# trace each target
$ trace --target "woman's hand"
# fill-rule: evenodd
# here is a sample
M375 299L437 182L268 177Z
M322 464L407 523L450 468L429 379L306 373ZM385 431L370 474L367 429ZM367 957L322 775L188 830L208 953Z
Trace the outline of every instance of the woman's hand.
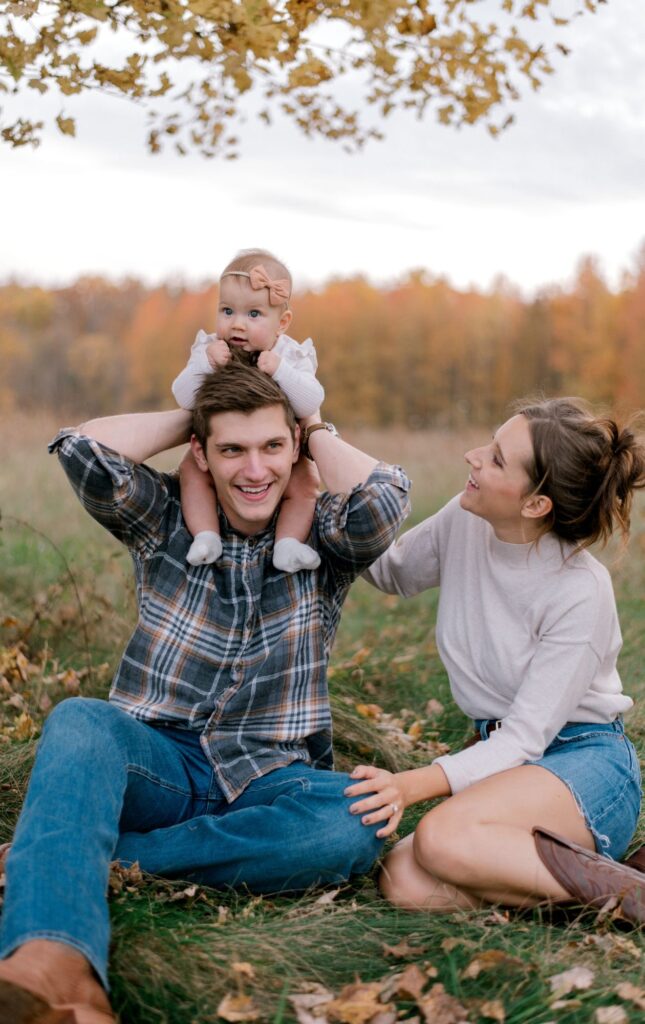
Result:
M380 822L388 823L376 832L377 837L384 838L392 834L398 826L406 805L403 790L401 786L399 776L383 769L379 769L374 766L359 765L351 772L351 778L359 781L345 789L344 794L350 797L371 794L366 798L352 804L349 813L362 815L362 823L368 825Z

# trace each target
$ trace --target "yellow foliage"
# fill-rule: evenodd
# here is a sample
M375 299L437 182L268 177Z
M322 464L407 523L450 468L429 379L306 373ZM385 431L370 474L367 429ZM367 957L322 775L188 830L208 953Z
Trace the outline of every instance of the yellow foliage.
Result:
M237 118L239 97L256 85L266 104L257 115L265 121L277 105L304 133L342 141L347 148L359 149L369 139L382 137L377 123L392 110L403 106L422 117L432 110L440 124L459 126L484 121L495 135L511 122L507 117L492 118L497 109L518 99L522 80L537 88L553 70L549 51L526 40L524 26L547 15L556 25L569 22L577 13L596 11L599 0L577 0L566 19L550 14L556 0L501 0L508 25L495 27L472 0L421 0L404 6L399 0L339 0L321 5L317 0L164 0L163 5L141 0L109 5L95 0L77 0L69 4L38 5L35 0L16 0L0 18L0 66L17 84L26 79L36 93L57 87L65 96L97 88L116 90L128 99L148 101L171 92L177 111L168 130L167 114L152 114L147 146L158 153L164 137L172 136L180 153L195 145L204 155L236 156L227 122ZM130 37L134 45L124 67L97 59L102 23ZM351 71L361 72L365 96L375 113L371 123L345 107L344 78ZM0 138L13 146L38 145L42 123L20 118L12 125L1 128ZM312 50L308 33L327 22L343 22L349 36L343 47ZM190 82L177 86L177 63L190 62ZM66 128L58 128L72 135L70 119L65 119ZM550 52L567 49L555 41ZM205 103L206 88L214 103Z

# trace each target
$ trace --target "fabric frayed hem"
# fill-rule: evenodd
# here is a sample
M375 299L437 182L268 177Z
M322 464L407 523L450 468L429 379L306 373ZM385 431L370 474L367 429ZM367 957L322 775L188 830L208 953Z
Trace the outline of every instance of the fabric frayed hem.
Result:
M109 994L110 988L107 976L107 966L97 963L94 953L82 942L63 932L43 930L35 930L21 935L12 942L3 944L0 948L0 960L6 959L19 948L28 942L38 940L47 940L61 943L68 946L81 954L89 963L105 991Z

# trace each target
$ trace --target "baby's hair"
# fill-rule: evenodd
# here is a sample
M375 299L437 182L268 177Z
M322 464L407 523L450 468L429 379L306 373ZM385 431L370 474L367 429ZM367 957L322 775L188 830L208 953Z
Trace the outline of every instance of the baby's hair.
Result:
M271 278L287 278L290 298L292 289L292 278L290 272L284 263L267 250L259 249L244 249L237 253L220 274L220 281L225 275L239 272L246 274L259 265L263 266Z
M528 422L533 446L533 463L526 467L535 494L543 494L551 499L553 507L544 529L552 530L557 536L581 549L600 541L604 546L615 529L619 529L625 544L629 535L633 491L645 487L645 448L632 429L634 421L621 426L609 415L596 415L588 404L577 397L521 401L515 405L515 412L524 416Z

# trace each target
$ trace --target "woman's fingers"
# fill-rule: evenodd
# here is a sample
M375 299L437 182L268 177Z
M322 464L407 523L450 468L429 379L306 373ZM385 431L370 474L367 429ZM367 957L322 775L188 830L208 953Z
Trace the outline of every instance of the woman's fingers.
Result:
M350 777L355 779L368 778L373 778L378 774L379 770L376 766L370 765L358 765L353 770Z
M365 799L351 805L349 810L353 814L365 814L381 808L389 808L388 813L394 813L394 808L399 809L401 805L397 799L397 795L391 791L386 790L380 793L376 793Z

